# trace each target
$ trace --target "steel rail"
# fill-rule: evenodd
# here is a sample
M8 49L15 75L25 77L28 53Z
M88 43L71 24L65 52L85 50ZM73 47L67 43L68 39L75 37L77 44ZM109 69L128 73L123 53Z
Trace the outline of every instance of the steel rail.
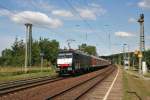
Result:
M48 100L52 100L68 92L69 91L70 91L90 81L91 81L100 76L104 76L102 79L97 82L95 83L97 84L92 85L92 87L88 88L85 92L85 93L83 93L76 97L76 99L77 99L83 95L84 94L101 81L103 80L113 72L115 68L113 67L114 68L109 68L105 70L97 75L89 79L75 85L69 88L59 92L60 93L54 94L54 95L47 98L45 99ZM107 75L106 73L107 71Z
M15 84L27 81L36 80L48 77L50 76L43 76L41 77L36 77L24 79L11 81L4 82L0 83L0 90L3 86L4 87L8 85ZM52 76L51 78L53 78Z
M111 70L110 73L106 74L106 76L105 76L100 80L87 89L87 90L79 95L75 100L77 100L84 95L93 88L101 82L111 74L112 74L115 69L115 68Z
M0 96L3 95L14 92L29 88L41 85L52 82L58 81L66 78L60 77L54 77L56 78L48 77L43 78L45 77L42 78L38 79L40 78L35 79L31 80L33 79L28 80L24 81L26 80L19 82L18 80L16 83L14 82L3 85L4 86L0 88ZM13 83L15 84L12 84Z

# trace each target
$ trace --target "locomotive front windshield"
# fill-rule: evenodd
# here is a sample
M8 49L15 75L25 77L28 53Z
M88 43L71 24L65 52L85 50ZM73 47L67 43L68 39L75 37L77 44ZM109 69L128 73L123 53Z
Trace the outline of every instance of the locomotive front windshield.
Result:
M72 53L62 53L58 54L58 59L68 58L72 58Z

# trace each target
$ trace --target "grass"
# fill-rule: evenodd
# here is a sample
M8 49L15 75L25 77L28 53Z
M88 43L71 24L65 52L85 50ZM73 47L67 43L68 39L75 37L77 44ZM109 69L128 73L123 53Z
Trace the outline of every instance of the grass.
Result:
M150 80L143 80L143 79L133 75L127 74L124 70L123 75L123 83L124 91L123 91L124 93L123 100L150 100Z
M138 74L139 72L137 71L139 70L132 67L130 67L129 71L133 73L134 74ZM148 71L145 75L144 73L144 77L149 78L150 78L150 71Z
M13 80L25 79L34 77L49 76L55 76L56 74L54 69L50 67L43 67L41 72L41 68L39 67L34 67L28 68L28 72L26 73L25 73L23 68L19 67L0 67L0 82L4 82L8 81Z
M143 76L150 78L150 72L146 74Z

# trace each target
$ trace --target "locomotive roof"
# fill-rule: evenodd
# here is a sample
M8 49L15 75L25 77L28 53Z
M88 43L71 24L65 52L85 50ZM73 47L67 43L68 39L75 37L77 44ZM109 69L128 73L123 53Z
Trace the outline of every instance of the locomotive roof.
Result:
M72 50L74 49L68 50L62 50L62 49L58 52L61 53L74 53L87 56L90 57L101 60L105 61L109 61L107 60L93 55L90 55L82 51L78 50Z
M84 55L89 56L96 59L103 60L108 61L102 58L97 57L92 55L90 55L82 51L78 50L74 50L70 49L72 50L60 50L59 53L73 53L80 54Z
M88 56L91 56L86 53L82 51L78 50L60 50L59 53L73 53L80 54Z

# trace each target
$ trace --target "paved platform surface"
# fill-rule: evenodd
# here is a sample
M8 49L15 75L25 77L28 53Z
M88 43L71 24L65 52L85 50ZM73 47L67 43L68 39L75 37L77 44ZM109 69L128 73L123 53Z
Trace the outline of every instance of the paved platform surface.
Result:
M103 80L104 81L100 83L87 93L79 99L82 100L122 100L123 93L122 78L122 71L119 67L117 70L113 72L114 73L110 75L110 76Z

